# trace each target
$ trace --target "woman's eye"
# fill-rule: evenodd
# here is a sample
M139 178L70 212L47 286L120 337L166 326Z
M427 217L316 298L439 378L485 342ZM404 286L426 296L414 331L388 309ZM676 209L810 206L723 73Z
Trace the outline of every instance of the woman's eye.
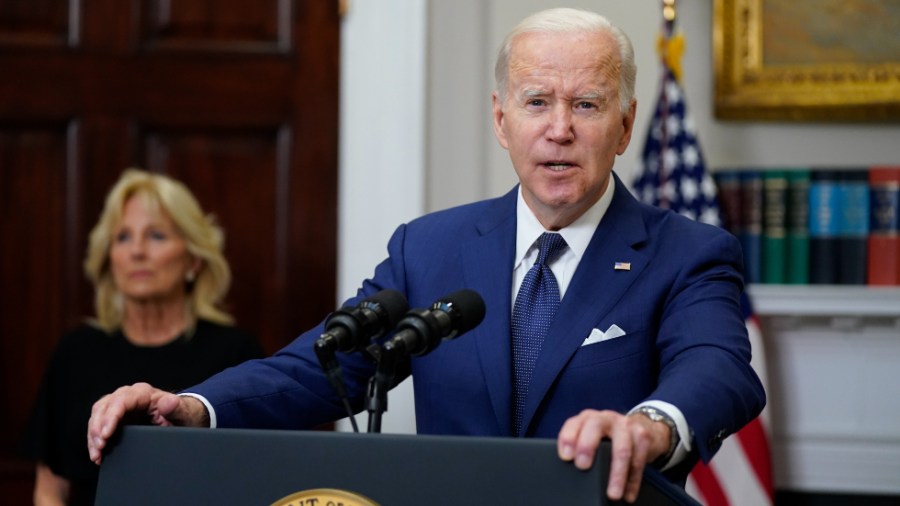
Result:
M114 237L114 241L117 243L121 243L126 241L130 239L130 235L129 233L124 231L119 231Z
M149 237L154 240L163 240L167 239L168 235L163 232L159 231L152 231L149 233Z

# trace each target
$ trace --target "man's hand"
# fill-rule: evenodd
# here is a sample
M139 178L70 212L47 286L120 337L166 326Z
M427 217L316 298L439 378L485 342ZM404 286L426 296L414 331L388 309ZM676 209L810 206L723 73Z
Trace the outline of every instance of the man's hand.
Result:
M103 397L93 405L91 417L88 423L87 441L90 459L99 465L102 459L102 451L124 417L129 413L148 414L153 424L163 426L176 426L209 427L209 416L203 403L192 397L180 396L155 388L146 383L137 383L133 385L121 387L112 393Z
M645 465L667 452L670 444L670 429L665 423L652 421L644 415L637 414L629 416L613 411L600 411L588 409L567 420L560 431L558 439L558 454L563 461L573 461L576 467L583 470L589 469L593 463L597 449L602 438L612 439L612 453L607 495L612 501L624 498L626 502L633 503L637 497Z

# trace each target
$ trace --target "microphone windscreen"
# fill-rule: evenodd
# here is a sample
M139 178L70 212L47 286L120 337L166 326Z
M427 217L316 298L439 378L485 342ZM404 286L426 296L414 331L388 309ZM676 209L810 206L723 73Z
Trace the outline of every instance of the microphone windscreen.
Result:
M392 289L385 289L371 296L363 301L369 303L379 305L384 312L388 319L387 323L389 327L394 327L408 310L408 303L406 297L399 291Z
M439 299L435 304L435 309L440 308L454 315L454 327L459 335L470 330L480 324L484 317L486 311L484 302L481 296L476 292L470 289L462 289Z

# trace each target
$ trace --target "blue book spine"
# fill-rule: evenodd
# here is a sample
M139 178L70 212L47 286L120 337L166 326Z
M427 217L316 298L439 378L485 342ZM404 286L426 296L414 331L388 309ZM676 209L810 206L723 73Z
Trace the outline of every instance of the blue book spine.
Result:
M809 280L810 284L838 284L839 249L838 236L840 228L839 190L838 185L839 174L836 170L815 169L811 171L809 193L809 243L810 253Z
M740 171L741 201L741 212L742 222L738 237L742 245L744 257L745 283L760 283L762 279L762 240L763 218L763 183L761 171L745 169Z
M838 284L865 285L867 277L867 248L870 220L870 198L867 168L842 170L840 174L839 193L839 255Z

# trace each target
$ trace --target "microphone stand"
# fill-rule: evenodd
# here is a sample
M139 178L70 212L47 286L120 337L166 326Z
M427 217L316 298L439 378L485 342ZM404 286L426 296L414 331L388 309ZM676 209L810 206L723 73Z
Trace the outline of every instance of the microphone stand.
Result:
M337 360L334 348L325 339L321 338L314 344L314 350L320 363L322 369L334 389L339 396L346 410L354 432L358 433L359 431L357 423L348 399L340 365Z
M383 346L372 345L369 349L370 354L376 358L377 364L376 371L369 381L365 405L369 414L368 427L368 433L381 433L381 415L387 411L387 393L394 382L397 364L402 355L396 347L388 343Z

